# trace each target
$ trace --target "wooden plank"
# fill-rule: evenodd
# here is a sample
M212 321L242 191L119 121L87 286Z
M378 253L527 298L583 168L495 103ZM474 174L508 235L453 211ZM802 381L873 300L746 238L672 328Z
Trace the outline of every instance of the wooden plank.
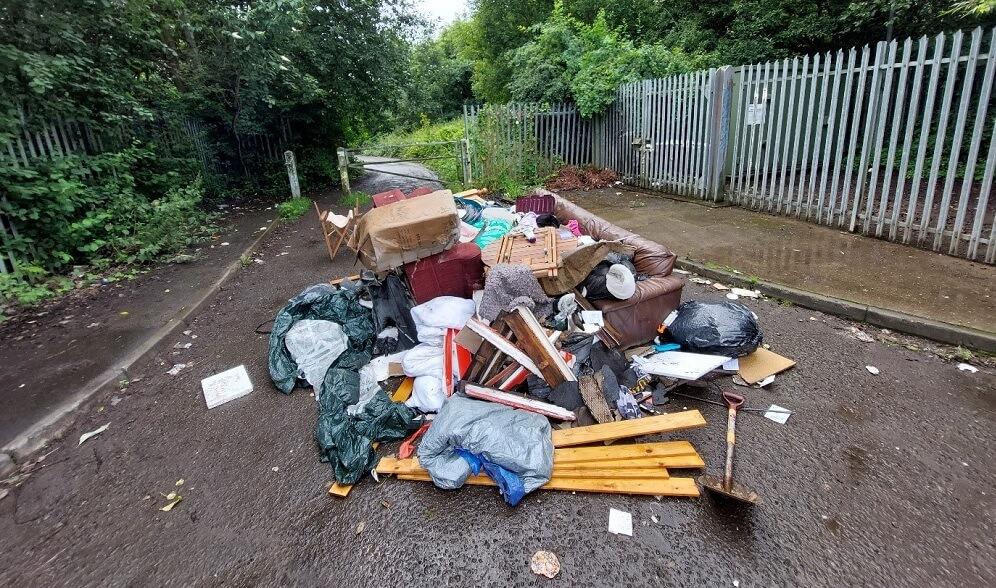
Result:
M706 422L698 410L690 410L681 412L643 418L554 431L552 435L555 447L565 447L638 436L676 431L705 426Z
M593 461L564 461L564 456L575 450L574 448L555 450L553 471L556 478L560 472L571 472L562 477L576 477L575 472L595 471L618 472L620 476L631 477L641 477L632 473L635 471L702 468L705 464L701 458L687 442L681 442L690 448L691 454L683 454L652 456L640 456L624 459L612 459ZM382 457L375 469L380 474L393 474L400 475L425 473L426 471L421 465L417 457L402 459L392 456ZM612 449L612 447L592 448L593 449Z
M394 402L404 402L408 400L412 394L413 388L414 378L406 377L399 385L398 387L391 396L391 400Z
M586 462L595 462L600 463L647 458L659 458L683 455L698 455L693 445L686 440L677 441L631 444L618 444L607 446L579 447L560 447L555 449L554 460L555 466L563 464L574 464ZM571 430L576 430L591 427L579 427ZM555 436L560 431L553 431ZM597 427L606 425L593 425ZM646 417L648 419L657 417ZM619 421L621 423L630 421Z
M552 472L551 480L558 480L576 478L613 479L666 479L670 477L668 470L662 467L645 467L621 469L603 468L555 468Z
M540 377L544 377L542 373L533 361L514 345L503 337L496 331L479 319L472 317L465 326L478 335L534 374ZM481 375L486 378L486 373Z
M530 310L522 306L518 306L505 318L508 324L516 338L516 344L526 352L535 362L545 380L552 388L567 382L577 381L576 377L562 356L560 352L549 340L541 325Z
M669 456L632 458L628 459L603 461L557 463L557 453L555 452L554 470L563 469L607 469L620 470L646 468L691 469L703 468L705 464L700 455L696 454L685 454ZM557 451L564 451L571 448L565 448Z
M696 497L700 494L693 478L681 478L671 477L666 479L584 479L576 478L552 479L540 490L553 490L617 494L628 494L658 496L673 496ZM489 477L482 475L468 477L466 484L472 485L495 486L494 482ZM430 477L426 474L412 474L398 475L399 480L431 481Z
M493 402L564 421L574 421L576 417L573 412L557 405L543 402L534 399L521 397L510 393L464 382L463 389L467 396L471 398Z

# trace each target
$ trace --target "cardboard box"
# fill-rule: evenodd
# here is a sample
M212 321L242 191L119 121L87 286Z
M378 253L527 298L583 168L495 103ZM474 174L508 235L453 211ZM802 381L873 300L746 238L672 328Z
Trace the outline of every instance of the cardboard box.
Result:
M386 271L443 251L457 243L460 235L460 223L452 193L448 190L441 190L418 198L402 200L372 209L363 215L351 240L351 247L356 250L362 263L373 271Z

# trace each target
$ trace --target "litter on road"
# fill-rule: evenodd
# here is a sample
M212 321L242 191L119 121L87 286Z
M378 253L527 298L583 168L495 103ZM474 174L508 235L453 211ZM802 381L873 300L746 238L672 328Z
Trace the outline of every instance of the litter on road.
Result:
M740 303L680 301L686 278L674 271L675 256L662 246L613 225L550 192L539 189L511 204L487 199L486 192L418 189L408 194L395 190L374 195L371 211L350 210L349 221L326 234L326 248L333 259L341 249L364 265L361 272L305 288L277 312L269 339L268 368L273 383L284 395L307 386L318 403L317 445L334 478L328 493L344 499L367 473L378 481L387 476L453 491L467 485L493 487L513 507L539 490L695 498L701 491L695 477L684 472L703 470L707 463L680 431L708 426L699 410L664 411L673 395L715 404L719 402L678 391L685 386L716 387L726 400L742 397L722 388L722 379L747 386L775 386L773 377L796 363L767 349L756 314ZM253 389L243 366L216 375L205 401L235 398ZM609 530L632 536L632 515L612 510ZM552 553L538 552L538 573L552 577L560 567ZM770 409L752 408L784 423L791 412L772 405ZM724 478L710 486L708 476L702 485L736 493ZM740 296L759 298L757 290L732 288ZM331 213L318 213L323 230Z
M86 441L106 431L109 427L111 423L108 423L94 430L85 433L81 435L79 439L78 446L82 445Z
M530 562L530 568L533 573L544 576L548 578L555 578L560 571L560 562L556 555L552 552L540 550L533 555Z
M244 365L236 367L203 379L201 385L207 408L210 409L248 394L254 389Z
M631 513L611 508L609 512L608 529L610 533L623 535L632 536L633 532L632 516Z

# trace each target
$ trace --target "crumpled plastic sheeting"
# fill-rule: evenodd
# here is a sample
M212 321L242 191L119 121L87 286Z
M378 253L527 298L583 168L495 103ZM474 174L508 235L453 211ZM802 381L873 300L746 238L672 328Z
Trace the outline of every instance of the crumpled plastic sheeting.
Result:
M298 368L285 344L285 338L292 325L300 320L309 319L327 320L337 323L349 340L349 347L342 356L358 353L368 353L372 348L375 333L370 310L360 305L358 292L349 290L340 290L328 284L319 284L307 288L289 301L276 315L269 340L269 369L272 381L282 393L289 394L298 382ZM369 361L368 357L357 369Z
M692 352L733 357L740 357L754 352L763 342L763 336L754 314L748 307L735 302L707 303L689 300L678 307L676 317L667 328L666 333L670 340L680 344L683 350Z
M310 319L298 320L289 330L285 338L285 344L291 356L298 366L298 375L303 377L318 393L322 382L328 369L348 347L348 339L338 324L331 321Z
M440 296L412 308L411 314L416 326L418 341L442 348L445 334L447 328L461 329L475 312L476 306L473 300L452 296Z
M426 413L437 412L443 405L447 401L443 387L443 382L439 377L431 375L423 375L414 378L412 394L405 404Z
M470 464L458 454L457 449L463 449L503 468L517 475L521 479L526 494L548 483L552 474L553 460L553 445L549 421L540 415L492 403L474 400L456 395L449 398L438 414L419 445L418 452L419 463L428 471L436 486L445 489L454 489L463 485L472 472Z
M393 402L379 386L356 418L348 415L347 406L360 400L360 370L370 362L375 335L371 311L359 304L357 291L337 288L327 284L319 284L308 288L293 298L277 313L269 343L269 367L272 381L282 392L289 395L297 383L297 366L285 345L285 337L296 321L307 319L328 320L339 324L349 340L349 346L333 363L324 375L318 394L319 412L316 435L322 461L328 462L333 469L336 480L342 484L352 484L376 464L376 456L372 447L373 441L401 440L415 427L413 410L403 404Z
M321 397L319 404L319 415L316 430L316 440L320 448L321 460L329 463L333 470L335 479L341 484L352 484L358 481L363 474L375 466L377 459L372 443L376 441L392 441L404 439L414 426L414 411L403 404L392 402L383 389L378 389L357 418L348 417L342 391L359 389L359 374L354 371L332 368L326 378L326 385L332 384Z

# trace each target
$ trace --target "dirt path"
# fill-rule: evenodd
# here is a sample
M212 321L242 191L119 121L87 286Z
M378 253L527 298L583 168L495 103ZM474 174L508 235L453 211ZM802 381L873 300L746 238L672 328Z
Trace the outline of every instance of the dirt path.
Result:
M760 493L764 502L746 514L705 500L537 492L512 509L490 487L444 492L424 483L365 479L344 502L326 495L332 472L318 460L313 438L317 406L306 389L285 397L273 388L266 369L267 336L254 331L291 297L310 284L356 271L345 252L331 264L311 217L274 229L261 245L262 263L241 269L190 323L196 345L175 355L170 341L135 373L142 380L93 401L63 442L56 443L41 467L0 501L0 586L173 585L534 585L528 562L535 550L548 549L559 555L563 571L550 585L773 586L901 585L976 586L996 584L996 534L990 514L996 507L996 467L985 449L996 444L996 374L987 368L973 375L918 349L926 343L914 339L906 346L855 340L846 321L769 301L749 301L773 350L797 359L798 365L764 390L744 390L752 407L775 403L796 411L785 426L751 414L741 419L738 435L738 475ZM724 448L725 410L714 405L678 400L671 409L701 408L710 426L676 436L692 440L713 473L719 471ZM249 396L207 411L198 380L241 363L246 365L256 389ZM634 537L610 535L606 530L609 507L633 513ZM684 299L722 300L721 292L689 283ZM79 434L109 423L108 431L77 448ZM184 499L172 512L159 511L172 490ZM193 365L173 377L164 372L179 360Z

